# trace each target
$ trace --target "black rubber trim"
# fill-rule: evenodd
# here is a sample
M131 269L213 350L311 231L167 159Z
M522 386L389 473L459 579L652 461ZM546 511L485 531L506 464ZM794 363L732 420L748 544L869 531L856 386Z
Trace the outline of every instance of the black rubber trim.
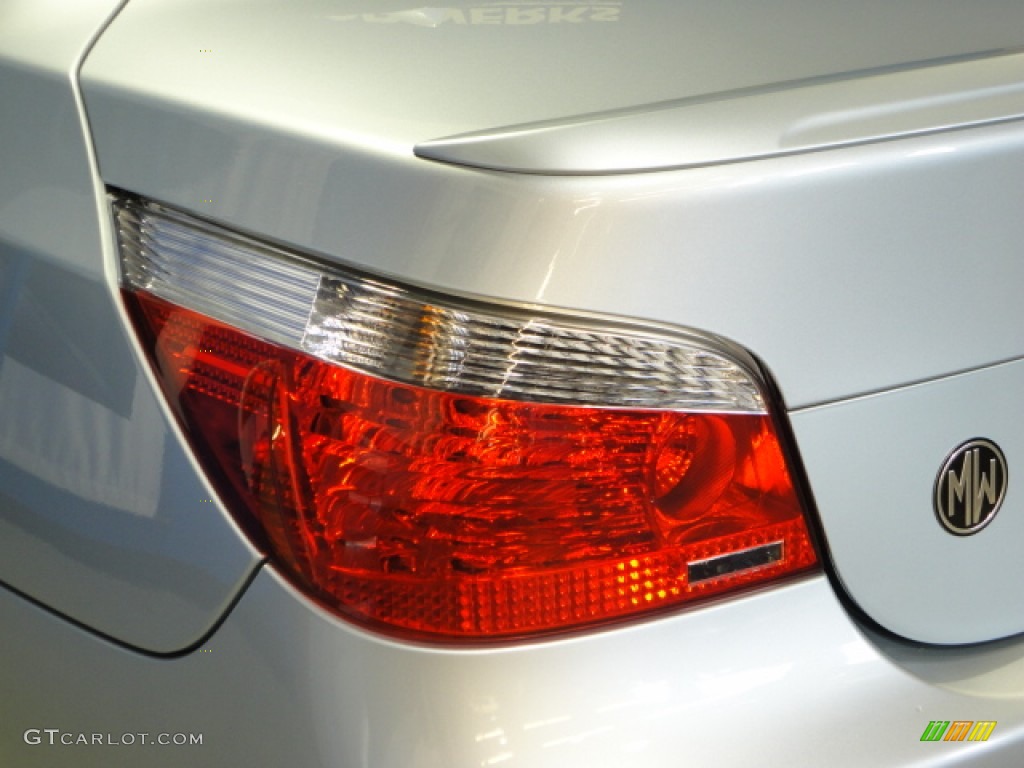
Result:
M198 650L205 645L224 623L237 605L268 560L264 558L257 561L222 612L199 638L179 650L165 652L155 651L122 640L112 635L98 630L79 620L49 606L38 599L0 580L0 588L24 600L50 615L63 621L96 638L123 649L154 659L174 659L186 656Z
M784 459L790 472L793 486L804 512L810 535L821 567L841 605L855 623L879 635L908 646L932 648L940 647L911 640L895 633L875 621L852 597L840 578L826 538L818 507L813 496L809 479L798 448L798 444L780 391L764 362L755 356L759 366L762 380L766 389L765 398L775 424Z

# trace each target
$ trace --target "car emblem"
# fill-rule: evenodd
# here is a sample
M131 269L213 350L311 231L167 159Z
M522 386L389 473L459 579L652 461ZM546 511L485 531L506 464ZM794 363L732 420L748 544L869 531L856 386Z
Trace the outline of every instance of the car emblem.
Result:
M946 459L936 478L933 501L937 518L946 530L955 535L964 536L976 533L990 523L1001 505L1007 488L1008 472L1005 458L1000 448L990 440L976 438L961 444Z

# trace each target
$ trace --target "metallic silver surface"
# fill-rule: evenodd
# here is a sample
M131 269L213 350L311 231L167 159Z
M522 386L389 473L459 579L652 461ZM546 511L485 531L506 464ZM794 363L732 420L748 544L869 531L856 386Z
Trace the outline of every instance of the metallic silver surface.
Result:
M983 435L1000 446L1010 467L1024 454L1024 411L1020 399L1024 362L1019 361L888 392L792 413L790 417L823 527L827 546L838 577L854 601L879 624L900 636L926 643L975 643L1024 632L1024 609L1020 587L1024 572L1020 549L1024 536L1024 503L1019 486L1007 484L1002 511L974 536L953 536L936 521L932 502L936 470L965 435Z
M710 412L764 413L765 407L753 362L743 356L745 367L728 357L722 342L681 334L674 338L616 328L614 321L555 316L521 308L475 305L351 273L336 266L318 265L295 255L154 204L114 198L125 283L270 340L376 376L437 390L522 401Z
M802 407L933 378L1021 356L1018 285L1024 284L1024 260L1017 258L1024 235L1024 134L1010 122L814 153L678 171L605 177L518 176L453 167L412 156L415 142L443 135L806 77L1018 46L1020 3L943 4L941 13L917 3L793 3L769 10L762 4L696 6L672 1L629 5L614 25L459 25L454 21L435 28L362 19L387 8L338 3L161 4L142 1L128 5L83 67L83 88L105 181L363 271L466 296L592 312L705 330L745 346L768 365L789 407ZM983 297L986 312L964 312L951 324L949 309Z
M174 652L195 642L214 624L259 561L215 499L157 398L128 334L107 268L115 253L107 222L99 217L106 197L95 175L74 85L74 73L90 41L119 4L111 0L18 2L0 0L0 582L104 634L151 651ZM9 635L14 624L3 617L0 635Z
M577 116L536 124L517 125L422 142L414 149L419 157L481 168L526 173L603 174L659 170L734 162L893 139L952 129L1021 119L1024 115L1024 53L1004 54L954 61L925 62L911 69L870 70L764 86L607 113Z
M0 696L0 758L21 768L226 766L330 768L592 768L767 765L850 768L869 766L1017 766L1024 737L1024 648L1019 640L989 647L943 650L911 648L860 630L842 609L826 579L818 577L645 623L535 644L468 650L422 648L362 633L316 609L265 568L218 631L201 649L175 660L146 659L108 646L0 591L0 614L15 620L23 631L0 634L0 687L25 692L18 700ZM91 733L202 733L203 746L30 746L21 737L30 728ZM920 743L930 720L992 720L998 723L987 743Z
M952 537L934 522L930 490L944 456L967 435L986 435L1015 467L1024 451L1022 307L1024 220L1024 133L1011 116L1018 85L936 84L923 104L871 111L878 97L866 93L851 120L831 112L792 129L794 145L846 144L826 150L654 173L580 177L511 174L456 167L415 157L415 145L440 137L680 102L719 110L722 94L784 93L787 82L816 80L827 102L867 69L904 82L922 62L1007 62L1022 43L1024 6L1018 1L703 2L409 6L393 0L130 1L90 54L80 74L100 171L97 175L73 86L75 61L115 4L96 0L0 0L0 378L0 579L91 628L154 652L190 651L163 659L118 646L0 587L0 764L19 766L257 766L598 768L626 765L1019 765L1024 743L1024 644L1024 615L1020 594L1024 507L1017 484L1008 486L1000 515L974 537ZM337 263L458 297L629 318L623 323L702 329L752 350L780 387L821 522L835 582L816 577L602 631L489 649L426 648L362 633L312 606L266 566L211 636L204 636L236 596L257 558L212 498L138 355L115 295L116 259L103 182ZM46 727L72 733L200 732L207 741L196 749L30 745L22 734ZM920 742L936 719L998 722L987 744ZM712 155L737 157L751 135L725 125ZM608 169L624 168L638 135L624 135L608 157ZM876 633L871 623L925 643L982 643L965 647L925 647ZM845 612L836 591L846 591L869 618ZM775 113L758 118L761 142Z
M365 148L377 154L408 154L414 144L444 136L692 99L717 100L737 92L780 88L790 83L816 79L841 81L852 73L888 73L915 66L1020 49L1024 10L1016 0L985 0L982 13L972 0L907 0L897 3L869 0L854 5L838 2L733 0L727 3L613 0L576 7L538 6L528 0L507 0L498 6L460 0L433 7L394 0L246 0L245 4L181 0L171 5L157 0L131 0L86 68L102 67L106 49L137 41L136 55L109 84L148 83L148 97L156 102L171 100L215 115L278 126L300 124L324 141ZM163 156L169 174L175 175L176 153ZM717 125L716 131L728 137L731 128ZM273 108L276 120L262 118Z

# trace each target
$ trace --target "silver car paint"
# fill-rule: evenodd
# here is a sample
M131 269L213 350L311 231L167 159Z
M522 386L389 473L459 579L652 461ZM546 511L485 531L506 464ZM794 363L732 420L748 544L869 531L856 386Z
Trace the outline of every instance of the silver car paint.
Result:
M606 1L603 15L586 2L575 12L542 6L544 17L522 24L509 17L536 9L536 3L510 0L487 14L485 5L466 1L422 8L401 0L305 0L284 4L271 0L228 2L131 0L89 59L86 72L122 52L120 83L146 83L149 97L266 123L273 111L272 126L303 125L333 143L402 154L419 142L465 132L698 98L705 100L812 79L846 78L851 73L880 73L913 65L1019 49L1024 10L1016 0L986 0L982 14L971 0L865 0L857 4L801 0L771 4L750 0L667 2Z
M217 633L201 650L175 660L152 660L112 647L0 592L0 613L17 620L23 632L1 639L0 686L27 692L15 707L0 699L4 721L0 754L19 768L81 766L261 766L431 768L502 766L509 768L592 768L762 765L801 768L915 765L1019 766L1024 702L1017 694L1024 683L1020 643L967 650L915 651L859 631L838 603L828 582L820 576L637 625L520 647L457 651L423 648L366 635L316 609L264 569ZM32 727L76 734L202 733L203 746L57 746L24 744L22 734ZM922 743L919 738L930 720L997 720L989 743ZM59 706L35 686L59 680L63 698ZM73 659L60 651L75 648Z
M221 510L156 397L147 369L137 356L112 290L103 249L110 235L98 213L106 198L94 173L73 83L77 65L92 37L118 4L110 1L21 3L0 1L0 263L0 582L102 633L152 652L173 652L195 643L215 624L257 564L258 557Z
M465 294L623 315L707 330L745 345L769 365L790 408L799 408L971 369L1022 355L1016 288L1024 279L1024 262L1015 256L1024 237L1019 169L1024 137L1012 123L860 147L683 171L607 177L529 177L464 170L414 158L415 143L456 131L518 122L541 114L547 92L512 80L501 87L501 107L489 104L478 70L501 71L465 28L411 28L406 24L355 24L334 20L346 4L313 2L270 8L264 3L191 12L189 3L168 4L131 3L99 42L83 69L83 89L103 177L109 183L324 256L416 282ZM934 56L964 51L953 40L981 35L980 45L1006 45L1013 34L991 23L1003 13L1022 14L1019 5L995 6L974 23L930 38L911 36L905 55ZM590 69L571 69L564 93L570 113L585 109L577 92L596 93L618 106L631 97L627 82L599 79ZM562 55L550 53L549 30L516 30L518 43L535 40L531 56L518 46L516 55L533 68L547 51L551 70ZM587 45L609 35L592 25L573 32L571 53L586 57ZM420 66L385 67L372 51L391 57L414 44ZM474 52L474 67L457 66L440 53L456 42ZM705 49L677 52L676 70L689 72ZM982 298L989 311L951 316L950 308ZM763 77L752 61L733 64L731 84L745 71ZM622 33L626 50L645 39L628 24ZM676 93L664 82L658 95L642 90L632 98L648 100ZM943 24L967 23L951 10L966 8L951 3ZM621 52L622 63L638 83L637 63ZM822 66L824 54L803 64Z
M1024 54L999 52L902 67L812 78L607 112L523 125L510 126L422 142L415 146L416 156L468 166L521 173L600 174L652 171L743 161L867 143L1022 119L1024 115Z
M1024 133L1012 118L1020 93L1008 75L1020 57L984 58L934 68L959 73L945 99L935 95L934 71L910 69L815 84L824 116L859 86L870 105L875 85L897 80L905 101L915 86L939 127L968 118L962 105L992 105L984 97L991 85L1004 112L996 122L891 141L657 173L579 177L508 174L425 162L412 154L415 143L441 130L510 120L479 99L479 68L455 68L439 47L471 32L450 27L409 30L408 24L336 23L337 4L311 3L272 13L260 2L245 17L222 10L197 27L197 16L139 2L128 7L95 48L83 70L83 89L105 181L324 256L447 291L626 316L711 331L741 344L765 362L793 412L1016 359L1024 353L1018 288L1023 282ZM940 439L893 420L882 399L864 401L856 410L862 437L833 435L832 440L868 451L877 436L876 456L919 456L912 486L898 461L872 467L870 492L883 501L870 518L849 511L863 501L866 463L837 448L826 473L815 475L819 456L808 457L814 492L850 500L819 505L826 532L844 536L829 543L839 573L853 598L888 629L924 642L977 642L1024 631L1024 614L1008 589L978 593L971 581L932 577L955 545L938 537L929 507L928 461L938 470L946 451L996 421L1010 434L1024 433L1024 412L991 397L961 418L941 403L930 408ZM908 37L868 52L876 63L908 66L921 56L964 56L972 39L986 51L1010 42L987 16L953 37ZM1014 584L1024 569L995 528L958 547L959 571L983 567ZM716 78L769 89L779 109L785 89L769 80L779 74L742 60L704 86L722 87ZM376 60L364 37L381 46L408 45L423 56L423 66L372 70ZM502 92L524 117L544 108L546 91L509 84ZM515 32L520 43L536 39L530 67L545 59L552 70L565 52L546 46L548 31ZM580 109L574 94L595 90L590 72L573 70L551 96L568 91L566 112ZM404 92L432 75L445 84L434 111ZM667 22L646 37L624 27L623 42L630 51L665 34ZM626 85L615 80L597 91L625 106ZM823 58L794 56L802 76L821 71ZM874 533L884 525L894 556L881 560ZM376 71L372 94L363 80L316 75ZM576 45L609 34L587 26L566 45ZM140 67L122 65L140 45L149 52ZM681 49L674 64L682 70L700 58ZM248 73L256 66L270 74L256 89ZM935 594L952 590L953 614ZM401 106L401 119L390 116L382 99ZM292 59L298 39L308 54L289 67ZM272 29L283 43L271 50L265 44ZM672 119L671 110L658 110L651 119ZM209 47L185 53L201 37ZM684 78L677 93L697 86ZM527 109L527 90L540 105ZM917 560L898 556L919 548ZM992 6L1012 15L1024 9ZM836 46L849 40L833 30ZM1020 505L1013 496L1004 515Z
M436 114L437 122L464 126L391 144L331 129L330 78L349 68L325 66L321 57L337 40L294 39L328 11L366 31L388 8L324 3L265 6L132 2L101 41L84 71L86 99L105 180L325 255L460 293L573 307L705 328L740 341L762 357L782 386L804 454L829 448L825 427L878 425L891 418L887 404L917 388L831 405L825 403L982 366L1021 355L1016 287L1020 285L1020 130L1012 124L740 165L612 179L518 178L427 164L410 155L415 140L552 116L527 112L525 95L486 102L493 125ZM18 741L28 727L97 732L190 730L210 734L195 752L147 750L145 765L463 765L778 764L783 765L1018 764L1024 717L1020 640L964 649L917 649L867 633L841 608L831 585L821 576L632 626L518 647L470 651L422 648L369 637L322 613L264 569L206 645L177 659L153 659L113 645L1 590L0 617L18 632L0 631L0 688L19 695L0 698L0 758L14 765L138 765L133 748L40 748ZM967 40L983 24L986 38L1020 33L996 11L979 22L976 4L944 5L957 35L935 35L933 12L906 3L924 30L910 47ZM989 744L921 744L918 737L929 719L998 719ZM111 609L95 623L132 639L145 630L141 617L113 611L118 584L107 594L83 566L74 610L88 612L90 597ZM236 60L205 69L169 48L218 29ZM304 93L295 80L260 94L249 92L253 68L291 65L320 76ZM848 467L824 457L810 480L818 498L837 498L852 482ZM112 291L110 239L100 266L97 247L77 250L93 283ZM245 548L215 506L195 531L226 531L225 553ZM148 640L160 651L193 634L159 622ZM201 486L188 462L171 525ZM646 101L674 85L671 71L636 91ZM79 178L76 195L97 209L100 189ZM981 295L988 312L953 318L950 307L972 306ZM139 591L156 606L178 581ZM161 420L171 451L181 451L178 432ZM48 597L58 602L78 586L69 579ZM105 342L126 339L121 314ZM41 194L52 189L25 174L17 178ZM714 8L732 22L740 6L719 3ZM607 92L609 104L627 92L626 80ZM410 15L425 26L452 15ZM941 421L948 400L938 396L932 412ZM927 454L941 441L933 435L921 443ZM97 338L83 353L105 355ZM473 6L458 7L472 27ZM886 12L876 4L855 16ZM616 107L570 105L576 111Z
M944 458L963 440L982 434L1002 446L1012 473L1024 458L1024 410L1020 395L1024 374L1024 361L1018 361L871 396L801 411L791 419L839 578L860 606L880 624L903 636L930 643L967 643L1019 633L1024 628L1021 595L1021 543L1024 539L1024 501L1019 474L1010 476L1003 508L983 532L963 538L951 535L936 521L931 492Z

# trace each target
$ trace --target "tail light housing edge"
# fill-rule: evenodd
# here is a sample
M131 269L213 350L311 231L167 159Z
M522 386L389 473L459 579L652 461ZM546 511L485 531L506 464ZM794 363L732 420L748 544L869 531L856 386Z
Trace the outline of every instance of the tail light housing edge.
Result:
M693 602L813 568L817 560L756 367L744 352L713 338L608 320L458 299L327 264L151 202L116 193L113 198L125 301L160 385L206 470L216 479L232 512L261 541L273 563L300 589L346 619L402 637L450 642L516 638L601 624Z

